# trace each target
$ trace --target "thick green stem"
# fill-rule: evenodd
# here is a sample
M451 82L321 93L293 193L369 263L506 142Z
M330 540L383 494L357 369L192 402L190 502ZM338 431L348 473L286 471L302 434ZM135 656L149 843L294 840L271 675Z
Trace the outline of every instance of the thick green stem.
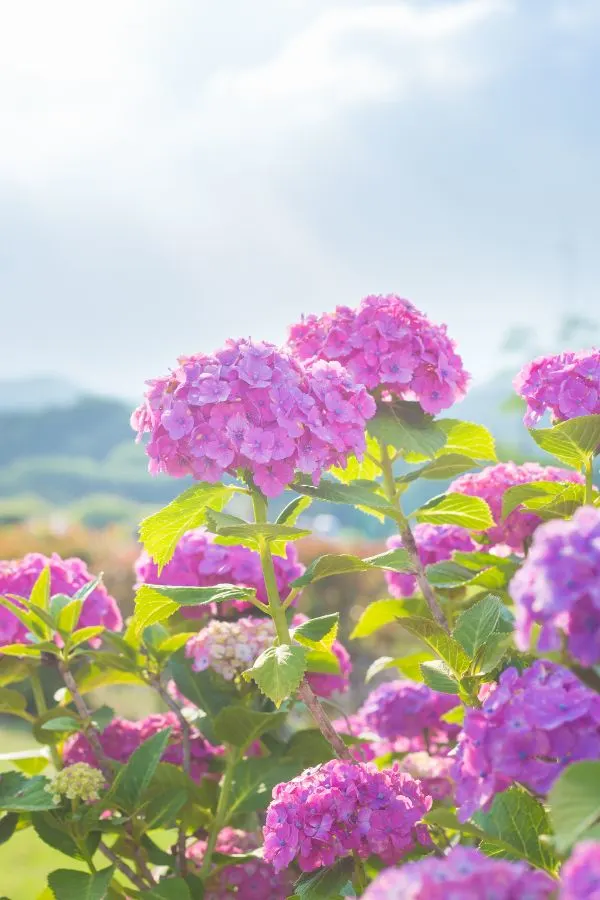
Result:
M209 835L200 873L202 879L206 880L210 874L212 859L219 833L226 824L226 820L234 770L238 760L238 752L230 747L227 753L227 762L220 789L218 802L212 826Z
M367 879L363 860L356 854L354 854L354 869L353 886L356 892L357 897L361 897L367 887Z
M593 505L593 457L590 457L585 467L585 497L584 501L585 505Z
M37 710L38 716L44 715L48 710L43 689L38 671L34 671L31 676L30 680L34 702ZM54 767L57 772L62 768L62 760L55 745L53 743L50 747L50 751Z
M433 617L445 631L449 631L447 620L439 603L434 590L427 578L424 567L420 559L417 546L409 523L402 510L400 500L394 479L392 464L387 447L384 443L380 443L381 463L384 487L387 497L397 512L394 518L397 523L403 546L408 553L413 571L420 589Z

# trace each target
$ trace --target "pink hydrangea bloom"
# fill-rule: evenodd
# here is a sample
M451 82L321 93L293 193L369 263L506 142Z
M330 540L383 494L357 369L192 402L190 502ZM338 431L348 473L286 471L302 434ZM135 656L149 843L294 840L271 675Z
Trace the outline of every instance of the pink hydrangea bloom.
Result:
M292 876L286 872L276 872L270 864L259 857L247 862L225 866L209 878L205 887L204 900L228 900L233 897L244 900L284 900L293 893ZM258 847L258 841L253 834L229 827L219 833L215 849L218 852L230 855L248 853ZM201 867L206 851L207 842L200 839L187 848L186 855L197 868Z
M423 523L416 525L413 532L421 561L424 566L450 559L455 551L469 552L475 550L478 546L473 540L468 530L459 526L449 525L435 525ZM400 572L385 571L385 576L390 595L394 597L407 597L412 595L416 588L416 579L414 575ZM387 545L388 549L395 549L403 546L401 537L396 535L388 538Z
M264 830L264 857L278 871L284 869L295 859L302 871L313 871L353 852L364 858L374 854L389 864L397 862L418 844L429 845L429 834L421 819L431 807L432 800L410 776L399 771L398 766L380 771L371 763L353 763L336 759L305 771L290 782L277 785L273 791L273 799L268 808Z
M13 594L28 599L34 585L44 568L49 567L50 573L50 595L62 594L71 596L94 580L94 576L90 574L85 563L81 559L75 558L63 559L55 553L48 557L38 553L29 553L22 560L0 561L0 594L5 595ZM116 601L107 591L103 584L99 584L84 602L77 628L95 625L102 625L111 630L120 630L122 626L122 617ZM27 628L8 610L1 606L0 611L0 645L27 642Z
M269 618L244 617L232 622L213 620L196 635L188 640L185 652L187 657L192 659L192 670L201 672L210 667L229 682L251 666L261 653L273 644L275 636L274 622Z
M162 761L181 766L183 762L183 752L181 727L174 713L155 714L135 722L117 717L113 719L100 735L100 742L106 757L124 764L140 744L157 733L171 727L171 735L169 743L162 757ZM208 772L211 760L222 752L221 748L215 747L208 743L196 728L191 728L191 776L198 781ZM67 739L63 748L63 761L66 766L81 761L97 767L98 761L86 736L82 733L76 733Z
M434 756L424 751L418 751L407 754L398 764L400 769L410 775L422 784L423 790L432 797L433 801L440 802L448 800L453 796L454 788L451 776L451 771L455 761L447 756L438 755Z
M549 900L556 888L556 883L547 873L530 868L526 863L490 858L477 849L457 845L442 860L430 857L396 868L387 869L380 873L363 894L363 900Z
M583 483L583 478L579 473L551 466L544 466L531 462L520 465L509 462L487 467L475 473L467 473L454 480L449 487L448 491L482 498L489 504L495 524L485 532L491 544L504 544L518 551L522 551L526 540L530 538L542 519L534 513L520 508L515 509L504 520L502 516L502 499L505 491L514 486L539 481Z
M371 390L382 389L399 398L418 401L426 413L437 414L464 396L469 378L455 349L455 344L447 335L445 325L435 325L411 303L394 295L365 297L357 308L339 307L331 314L309 315L290 329L288 342L293 351L305 359L315 358L340 361L359 382Z
M596 349L578 352L569 351L553 356L542 356L525 365L514 379L514 386L517 392L528 403L524 422L529 427L534 427L546 411L550 411L552 420L556 422L580 416L600 413L600 351Z
M570 520L552 520L540 526L535 534L527 558L510 583L510 594L515 603L517 624L516 633L517 645L523 650L528 650L534 623L541 626L538 642L539 649L545 652L559 650L565 636L570 655L584 666L589 667L600 663L600 510L593 507L580 507Z
M584 841L576 846L570 857L563 866L560 873L561 885L559 896L559 900L600 900L600 843L593 841Z
M356 385L347 371L337 363L318 361L304 365L286 351L269 344L241 340L229 342L212 356L200 354L180 359L178 368L169 376L149 382L144 402L132 415L132 425L140 436L150 431L150 441L146 446L151 473L165 472L176 477L188 474L201 481L218 482L226 472L235 475L240 470L250 472L257 486L269 497L277 496L293 481L296 471L311 476L315 481L332 465L344 465L349 454L363 454L365 423L375 413L375 404L362 385Z
M452 774L456 784L456 799L461 821L465 821L479 809L488 809L497 793L501 792L517 781L537 794L546 794L565 767L573 761L600 758L600 696L582 683L567 668L539 659L521 674L513 667L502 672L495 689L485 692L481 709L467 709L463 729L460 735Z
M382 683L371 692L356 715L357 722L362 722L367 730L387 741L408 740L411 749L426 749L427 742L436 745L447 744L458 734L459 728L442 720L441 716L452 709L457 705L457 697L434 691L426 685L406 680L396 680Z
M198 528L186 532L177 544L173 557L160 573L157 566L146 552L142 551L135 565L137 584L159 584L173 586L211 586L223 583L239 585L256 589L258 600L268 602L265 584L258 552L242 546L226 546L215 543L213 536ZM290 582L302 575L306 568L298 561L295 547L291 543L287 545L285 556L273 556L277 586L282 599L286 599L290 591ZM243 600L233 600L219 605L213 609L215 614L224 615L232 611L244 611L256 609L251 604ZM199 618L206 613L189 607L182 610L187 618Z
M350 688L350 675L352 671L352 662L348 652L341 642L336 639L333 643L331 649L339 662L340 670L339 674L323 673L308 673L306 679L316 695L323 698L328 698L337 693L345 693ZM296 627L309 619L304 614L296 614L292 622L292 626Z

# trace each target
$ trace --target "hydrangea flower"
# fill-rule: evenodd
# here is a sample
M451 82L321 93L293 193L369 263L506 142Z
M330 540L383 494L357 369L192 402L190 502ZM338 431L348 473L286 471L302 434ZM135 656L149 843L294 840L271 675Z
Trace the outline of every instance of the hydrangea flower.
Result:
M332 314L309 315L290 329L288 344L302 359L336 360L343 364L359 382L372 391L380 389L405 400L417 400L426 412L436 414L451 406L465 394L469 378L456 351L454 342L447 335L445 325L435 325L411 303L395 295L381 296L372 295L363 299L358 308L338 307Z
M424 566L451 559L454 551L470 552L476 549L477 545L473 540L468 530L459 526L451 525L436 525L421 523L414 526L413 533L421 561ZM416 590L416 579L414 575L406 573L386 571L384 572L390 595L398 598L411 596ZM394 535L387 540L387 548L392 549L401 548L403 544L400 536Z
M534 623L541 626L538 642L539 649L546 652L560 649L565 635L569 654L584 666L589 667L600 663L600 510L593 507L580 507L570 520L552 520L540 526L535 534L527 558L510 583L510 593L515 603L517 624L516 633L517 645L523 650L528 649Z
M559 900L600 900L600 843L593 841L584 841L576 846L570 857L563 866L560 873L561 881Z
M493 900L549 900L556 888L556 883L547 873L530 868L526 863L487 857L480 850L456 845L444 858L438 859L430 857L395 868L386 869L380 873L363 894L363 900Z
M63 559L55 553L48 557L38 553L30 553L20 560L0 561L0 594L7 596L15 595L28 599L41 572L48 566L50 573L50 595L62 594L71 596L94 580L83 560L76 558ZM78 628L101 625L111 630L120 630L122 626L122 617L116 601L107 591L103 584L99 584L84 602L78 624ZM6 608L0 606L0 645L27 642L27 628Z
M134 722L118 717L114 718L99 736L101 746L106 757L121 763L127 762L131 755L144 741L168 727L172 729L169 744L161 757L162 761L181 766L183 762L183 752L181 726L174 713L168 713L151 715L139 721ZM213 746L207 742L197 729L191 727L191 775L196 780L200 780L208 771L211 760L222 752L221 748ZM92 766L98 766L98 761L87 737L81 732L68 737L63 748L63 762L67 766L77 762L85 762Z
M453 796L454 788L451 775L451 771L455 761L448 756L432 755L424 751L407 753L398 764L401 771L405 772L421 783L423 789L434 801L441 802L447 800Z
M497 793L501 792L517 781L537 794L546 794L565 767L574 761L600 758L600 696L580 682L570 670L550 662L539 660L521 674L512 667L502 673L496 686L481 693L482 708L467 710L463 728L460 735L452 774L456 784L456 799L461 821L465 821L479 809L488 809Z
M63 796L70 800L80 799L84 802L89 803L98 800L105 783L104 775L100 770L84 762L77 762L64 768L54 776L45 789L52 794L57 804Z
M168 376L150 381L143 404L132 415L132 426L141 438L148 431L151 439L146 446L151 473L163 472L176 477L190 474L196 479L216 483L227 473L235 475L240 469L250 472L257 486L269 497L277 496L293 481L296 471L311 476L315 481L332 465L345 465L348 455L362 455L365 445L364 433L366 421L375 413L375 404L362 385L356 385L347 371L339 363L319 361L304 365L286 351L266 343L240 340L230 342L214 354L180 358L178 368Z
M524 421L526 426L531 427L535 426L545 412L550 411L553 422L563 421L575 417L600 413L600 351L595 349L578 352L567 351L553 356L542 356L526 364L515 378L513 383L517 393L528 403Z
M316 767L308 769L289 782L277 785L273 791L273 799L267 811L264 829L264 857L278 871L284 869L295 859L302 871L313 871L353 852L365 859L373 853L389 864L396 862L419 844L428 846L430 839L422 818L431 807L432 801L416 781L395 767L379 771L373 763L353 763L336 759Z
M425 684L400 679L394 681L384 682L373 690L357 713L356 720L363 723L366 729L384 740L393 741L408 739L410 749L427 749L427 744L446 744L458 734L459 727L445 722L440 717L457 705L457 700L455 696L434 691Z
M177 544L173 557L161 572L146 551L142 551L135 564L135 571L138 587L142 584L159 584L173 586L211 586L223 583L234 584L255 589L259 600L268 603L265 584L258 552L239 545L226 546L215 543L214 536L200 528L187 531ZM285 556L273 556L274 566L278 589L282 599L286 599L290 591L290 582L302 575L306 568L298 560L295 545L288 543ZM253 605L243 600L232 600L215 606L214 612L223 616L232 611L255 610ZM191 607L182 609L182 613L189 618L198 618L205 614L201 611Z
M453 481L447 491L483 498L488 503L495 524L485 532L492 545L506 545L516 551L522 551L526 540L530 538L534 531L541 521L540 517L534 513L520 508L514 509L504 520L502 516L502 499L505 491L514 486L539 481L584 483L582 475L574 471L551 466L544 466L531 462L519 465L509 462L487 467L477 472L464 474Z
M229 900L233 897L243 900L284 900L293 892L293 879L287 871L277 873L269 863L259 858L247 862L225 866L209 878L205 887L204 900ZM247 853L257 848L259 843L253 834L229 827L219 833L215 848L217 852L230 855ZM207 842L200 839L187 848L186 855L196 867L201 867L206 851Z

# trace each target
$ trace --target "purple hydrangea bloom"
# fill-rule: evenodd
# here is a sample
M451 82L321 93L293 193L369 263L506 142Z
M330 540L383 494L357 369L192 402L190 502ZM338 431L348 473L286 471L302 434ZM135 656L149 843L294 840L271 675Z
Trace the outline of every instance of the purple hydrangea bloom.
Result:
M408 400L417 400L425 411L435 415L464 396L469 379L453 342L447 335L445 325L435 325L411 303L395 295L365 297L356 309L338 306L332 314L309 315L290 329L288 344L303 359L337 360L342 363L360 383L370 390L381 389L396 397Z
M135 565L137 587L143 583L176 586L211 586L223 583L233 584L256 589L258 599L266 603L268 599L258 552L242 546L226 546L215 543L213 536L200 528L187 531L178 543L172 558L160 573L157 566L146 552L142 551ZM295 547L290 542L286 549L286 556L273 556L277 585L282 599L286 599L290 591L290 582L302 575L305 569L298 561ZM233 610L240 611L254 610L253 605L243 600L232 600L218 606L213 610L215 614L225 615ZM181 610L187 618L198 618L204 615L203 611L191 607Z
M339 363L320 361L301 363L288 352L269 344L240 340L230 342L212 356L200 354L179 359L179 366L170 376L150 381L143 404L132 415L132 426L141 438L147 431L151 435L145 450L150 458L149 469L152 473L164 472L175 477L191 475L196 479L215 483L226 473L235 475L240 469L250 472L257 486L269 497L277 496L293 481L296 471L311 476L316 483L322 473L335 464L344 466L350 454L362 455L365 448L365 423L375 412L374 400Z
M48 566L50 573L50 595L62 594L71 596L94 580L94 576L90 574L85 563L81 559L75 558L63 559L55 553L48 557L38 553L29 553L22 560L0 561L0 594L8 596L12 594L28 599L36 581L43 570ZM77 628L102 625L111 630L117 631L122 629L122 617L116 601L107 591L103 584L99 584L84 602ZM7 609L0 607L0 645L27 642L27 628Z
M363 900L549 900L556 888L556 883L547 873L530 868L526 863L490 858L477 849L457 845L442 859L428 858L407 864L400 868L390 868L381 872L364 893Z
M458 726L444 722L440 717L458 704L455 696L434 691L426 685L408 680L395 680L381 684L371 692L356 715L356 720L363 723L366 730L387 741L408 740L411 749L427 749L427 744L442 745L451 741L459 732Z
M559 900L600 900L600 842L592 841L584 841L576 846L570 857L563 866L560 873L561 881Z
M449 525L435 525L422 523L416 525L413 532L421 561L424 566L450 559L455 551L471 552L479 546L474 542L468 530L459 526ZM414 575L398 572L385 571L385 576L390 595L394 597L407 597L412 595L416 588L416 579ZM401 536L391 536L387 542L387 547L392 550L403 546Z
M546 411L550 411L553 422L562 421L575 417L600 413L600 351L596 349L578 352L567 351L554 356L542 356L526 364L513 381L517 393L527 402L527 409L524 421L528 427L534 427Z
M600 510L593 507L580 507L570 520L553 520L539 526L526 559L510 583L510 593L515 603L517 624L516 636L517 644L522 650L528 649L534 624L541 625L538 642L539 650L551 651L560 649L564 635L571 656L584 666L589 667L600 663Z
M302 871L313 871L353 852L364 858L374 854L390 865L398 861L420 843L428 847L430 840L427 830L421 819L431 807L432 800L410 776L399 771L398 766L380 771L371 763L352 763L342 760L331 760L323 765L308 769L288 783L278 784L273 791L273 799L268 808L264 830L264 857L279 872L295 860Z
M502 515L502 499L505 491L514 486L540 481L583 483L583 475L574 471L551 466L544 466L531 462L520 465L509 462L487 467L477 472L464 474L450 484L448 491L482 498L488 503L495 523L485 533L491 545L506 545L515 551L523 551L525 541L529 539L541 521L540 517L534 513L520 508L515 509L504 519Z
M550 662L539 660L521 674L513 667L502 673L496 686L481 693L483 701L481 709L468 709L459 739L453 775L456 785L456 797L460 821L465 821L479 809L489 809L495 795L518 781L536 794L546 794L565 767L574 761L600 758L600 696L580 682L570 670Z

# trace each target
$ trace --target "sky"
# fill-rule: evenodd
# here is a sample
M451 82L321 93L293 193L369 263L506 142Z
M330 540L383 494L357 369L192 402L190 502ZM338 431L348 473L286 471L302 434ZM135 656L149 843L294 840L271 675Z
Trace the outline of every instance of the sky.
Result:
M105 0L99 4L71 0L23 0L2 5L0 40L0 379L47 373L60 374L90 390L137 397L145 379L164 374L180 355L217 348L229 337L251 336L280 343L299 315L357 303L368 293L398 293L449 326L469 369L481 380L498 368L503 334L515 324L530 325L544 347L562 315L600 312L600 116L600 4L595 0L411 0L384 3L350 0Z

